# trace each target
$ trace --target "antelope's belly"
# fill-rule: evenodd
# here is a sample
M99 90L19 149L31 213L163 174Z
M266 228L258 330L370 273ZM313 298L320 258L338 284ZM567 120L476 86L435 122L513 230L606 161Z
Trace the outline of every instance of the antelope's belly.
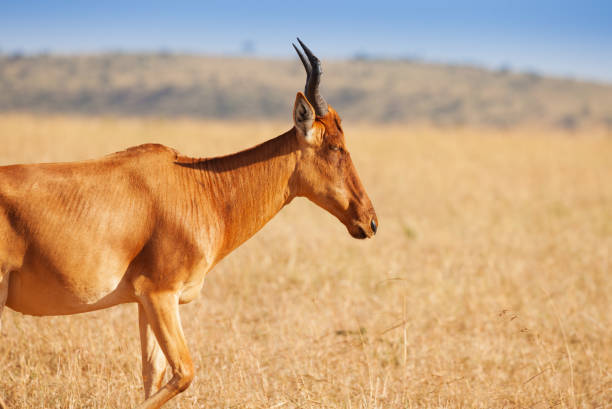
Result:
M131 301L131 292L122 274L112 274L107 271L98 271L93 273L81 272L81 274L56 273L51 271L24 267L19 270L12 272L9 281L9 291L6 305L13 310L26 314L39 316L50 315L66 315L96 310Z

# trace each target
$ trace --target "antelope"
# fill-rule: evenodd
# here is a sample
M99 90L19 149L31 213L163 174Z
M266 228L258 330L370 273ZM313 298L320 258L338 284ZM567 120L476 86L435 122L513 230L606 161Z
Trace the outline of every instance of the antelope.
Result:
M6 166L0 167L0 315L5 305L17 312L38 316L78 314L126 303L137 303L142 354L142 373L145 399L137 408L158 408L188 388L194 377L194 368L180 322L179 305L193 301L201 291L206 273L228 254L252 236L295 197L305 197L332 214L344 224L351 236L360 239L372 237L378 229L378 219L346 148L340 117L319 93L321 62L298 37L303 52L293 44L306 71L305 93L297 92L293 110L293 127L282 135L246 150L226 156L201 159L186 157L163 145L146 144L91 161ZM171 379L162 386L167 366L171 369Z

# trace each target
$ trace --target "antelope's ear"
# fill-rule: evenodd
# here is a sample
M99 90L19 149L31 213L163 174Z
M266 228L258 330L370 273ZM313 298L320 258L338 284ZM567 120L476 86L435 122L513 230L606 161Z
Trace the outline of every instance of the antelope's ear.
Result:
M303 137L308 143L314 143L314 131L313 127L316 116L314 109L302 92L298 92L296 96L293 112L294 123L299 135Z

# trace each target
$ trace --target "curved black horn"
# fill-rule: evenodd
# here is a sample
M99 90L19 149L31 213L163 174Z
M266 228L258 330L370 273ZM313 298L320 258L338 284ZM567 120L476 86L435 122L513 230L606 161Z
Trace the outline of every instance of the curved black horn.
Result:
M304 66L307 74L307 78L305 88L305 94L307 98L313 106L317 115L322 116L326 115L328 111L328 106L326 102L319 92L319 88L320 78L322 73L320 61L302 41L298 37L297 39L306 56L293 44L292 44Z

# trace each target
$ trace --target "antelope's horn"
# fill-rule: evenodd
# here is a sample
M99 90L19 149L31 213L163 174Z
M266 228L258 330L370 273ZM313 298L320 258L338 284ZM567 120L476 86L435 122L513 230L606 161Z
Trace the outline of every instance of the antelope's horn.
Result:
M328 111L328 106L326 102L319 92L319 85L322 72L320 61L302 41L298 37L297 39L306 56L293 44L292 44L296 51L306 70L307 78L305 88L305 93L307 98L314 108L317 116L325 116Z

